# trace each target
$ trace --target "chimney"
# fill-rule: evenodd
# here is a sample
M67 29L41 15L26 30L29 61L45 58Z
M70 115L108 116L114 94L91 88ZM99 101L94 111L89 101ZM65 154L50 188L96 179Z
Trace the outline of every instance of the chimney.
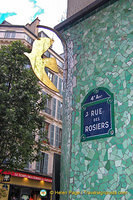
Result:
M38 30L37 25L39 25L40 21L38 17L30 24L26 24L26 27L32 32L36 35L38 36Z

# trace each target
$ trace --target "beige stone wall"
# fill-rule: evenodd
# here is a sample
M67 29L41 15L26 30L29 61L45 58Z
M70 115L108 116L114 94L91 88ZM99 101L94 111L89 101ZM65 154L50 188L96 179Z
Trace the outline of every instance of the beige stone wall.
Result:
M40 21L37 17L31 24L26 24L26 26L30 31L36 35L38 35L38 31L37 24L38 26Z
M97 0L68 0L68 5L67 14L67 18L73 15L89 5L90 4L96 1Z

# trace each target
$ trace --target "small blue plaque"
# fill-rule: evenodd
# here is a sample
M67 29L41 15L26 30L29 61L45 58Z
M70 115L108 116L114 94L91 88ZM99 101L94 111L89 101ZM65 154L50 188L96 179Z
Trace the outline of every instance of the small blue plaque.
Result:
M82 142L88 140L96 139L100 138L113 136L115 135L114 120L114 100L113 95L108 89L104 88L98 88L94 90L93 90L87 94L81 105L81 140Z

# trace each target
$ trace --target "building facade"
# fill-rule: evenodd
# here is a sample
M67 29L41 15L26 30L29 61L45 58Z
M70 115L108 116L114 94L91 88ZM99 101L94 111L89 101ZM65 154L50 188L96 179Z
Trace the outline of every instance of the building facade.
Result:
M133 195L133 139L133 78L132 74L133 70L133 25L132 21L133 17L133 1L129 0L111 1L103 0L99 0L87 5L87 6L54 28L60 32L66 41L67 47L67 82L64 81L64 104L63 120L67 123L63 123L62 157L61 162L61 191L66 191L66 193L61 195L61 199L78 200L101 200L132 199ZM104 137L100 136L101 132L104 135L103 129L108 127L101 124L101 119L103 119L109 111L106 109L102 111L103 107L99 107L95 98L100 98L105 97L103 91L110 91L114 98L110 102L114 103L114 108L112 120L114 120L115 134L111 131L114 136ZM99 116L92 120L93 114L89 112L91 108L94 114ZM98 138L94 138L92 134L97 134ZM86 139L81 136L85 133ZM99 114L95 111L99 108ZM76 1L70 0L72 4ZM96 94L89 98L91 94ZM99 97L99 91L102 91ZM92 99L93 103L89 103ZM102 106L103 101L100 102Z
M73 1L70 0L66 1L68 2L67 5L67 18L71 17L72 16L80 11L84 9L86 9L86 7L87 7L91 4L97 0L81 0L83 1L79 0L71 0Z
M48 193L46 197L48 200L50 197L49 192L52 188L52 181L53 165L54 155L56 154L60 155L61 153L62 124L62 103L63 83L62 78L63 80L63 65L64 61L62 57L55 52L51 46L46 53L45 51L44 57L55 57L56 59L59 70L58 75L49 69L47 69L47 74L49 78L55 85L59 90L59 94L51 90L46 86L39 81L40 86L43 94L48 96L47 105L44 105L44 110L42 110L40 114L44 116L45 120L45 127L42 131L48 134L47 135L42 145L48 147L48 151L41 152L43 158L39 162L29 163L27 165L23 171L12 172L1 175L1 187L7 187L7 195L4 200L12 200L13 196L17 199L21 199L21 197L25 198L27 197L22 195L28 195L32 194L33 200L38 200L41 198L39 193L41 189L45 189ZM39 25L39 20L38 18L30 24L24 25L26 26L13 25L5 21L0 25L0 45L7 45L16 40L21 40L30 50L32 47L33 41L39 37L46 37L46 34L43 32L38 33L37 25ZM6 176L10 177L8 182L4 181Z

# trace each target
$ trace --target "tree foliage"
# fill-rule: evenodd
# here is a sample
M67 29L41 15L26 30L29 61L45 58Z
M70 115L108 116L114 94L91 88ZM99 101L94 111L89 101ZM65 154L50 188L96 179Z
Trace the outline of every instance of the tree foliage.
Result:
M44 119L39 113L41 109L44 109L46 99L42 95L40 86L38 85L38 81L31 68L27 67L29 63L28 58L24 54L24 52L28 52L28 50L20 41L16 41L7 46L2 46L0 50L0 168L4 168L14 169L19 168L19 169L23 168L28 161L32 162L32 161L37 159L40 151L42 138L44 137L43 132L38 130L41 130Z

